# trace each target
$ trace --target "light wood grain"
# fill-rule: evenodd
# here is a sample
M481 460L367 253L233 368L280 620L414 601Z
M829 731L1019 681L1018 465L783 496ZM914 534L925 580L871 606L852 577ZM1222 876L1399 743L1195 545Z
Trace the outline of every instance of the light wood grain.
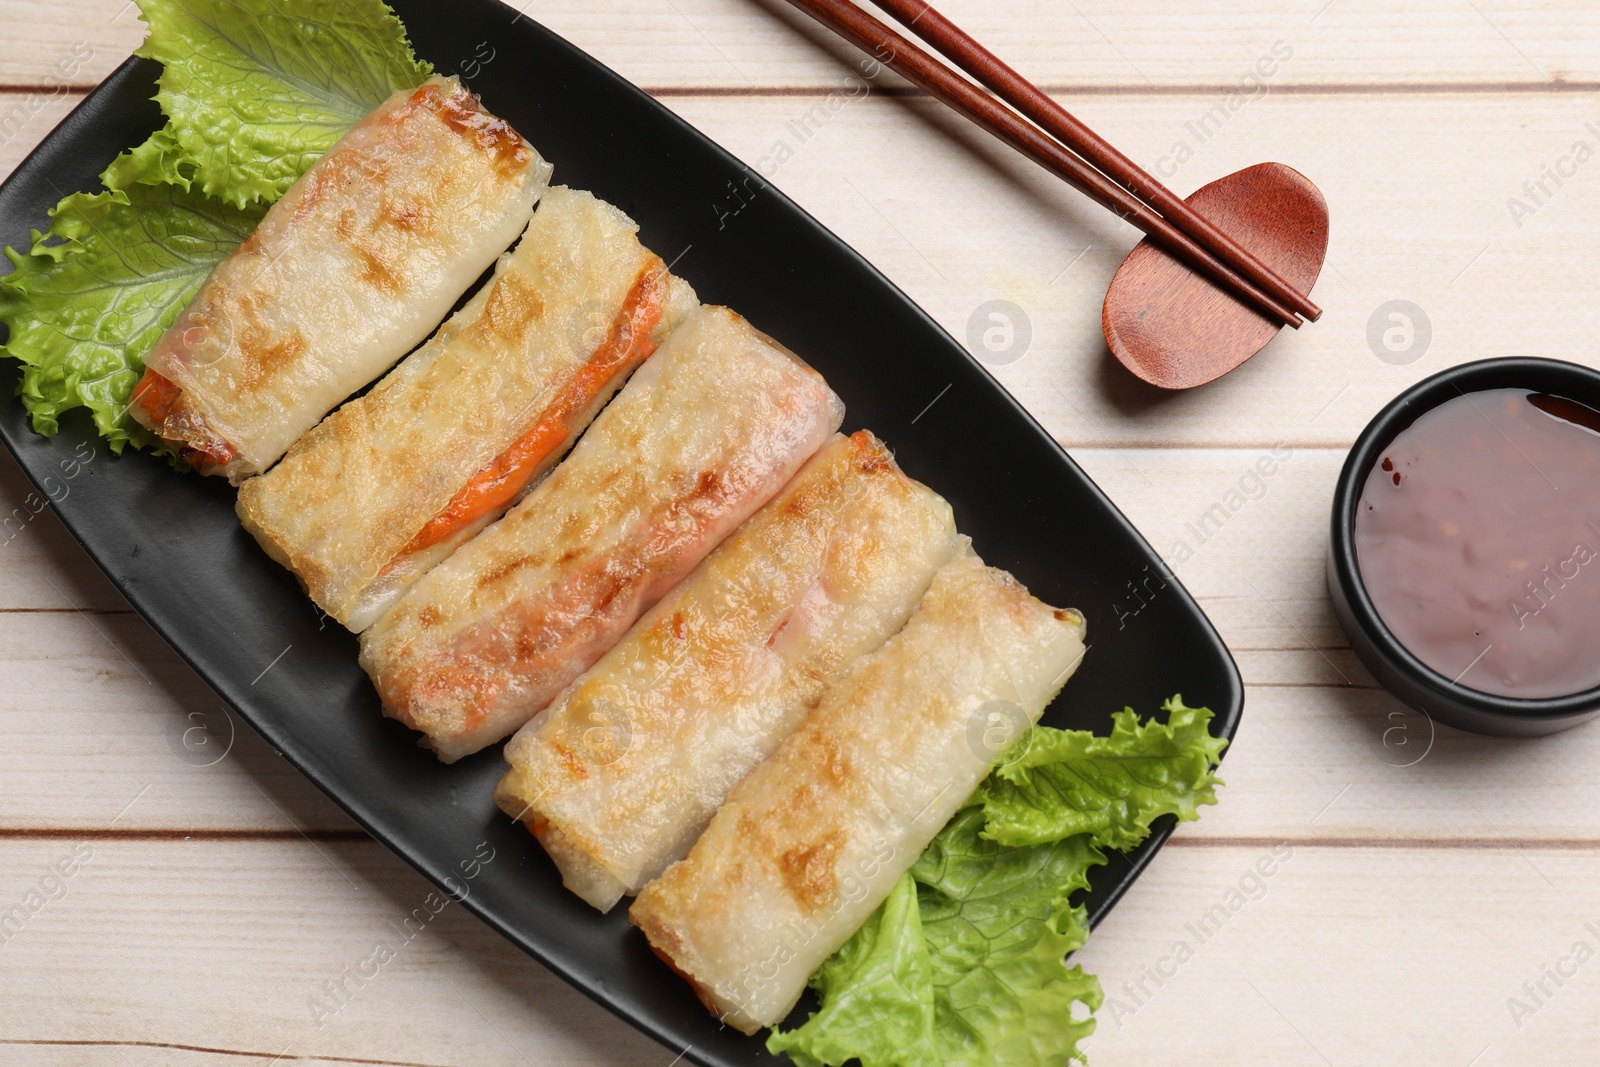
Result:
M664 1067L672 1055L590 1002L454 904L441 906L427 882L375 844L300 841L123 843L92 840L88 858L65 884L65 896L46 904L0 950L0 969L9 1009L0 1015L0 1061L7 1063L235 1063L232 1052L256 1053L263 1064L275 1057L323 1057L384 1064L610 1064ZM20 900L63 858L81 854L85 843L66 838L8 844L0 886L0 910ZM369 959L380 942L394 954L365 985L348 984L347 1003L329 1014L313 1004L335 1005L324 987ZM404 921L419 907L432 916L409 941ZM214 1051L178 1059L160 1045L181 1045ZM28 1043L43 1038L91 1043L66 1050Z
M1238 371L1205 389L1166 395L1133 380L1109 359L1097 327L1100 293L1137 235L997 145L956 126L929 101L867 98L844 107L773 176L774 183L866 255L959 339L982 304L1003 298L1021 307L1032 328L1027 354L993 371L1057 437L1072 447L1263 446L1282 440L1296 447L1344 447L1372 414L1405 385L1457 362L1513 353L1597 362L1590 343L1600 314L1587 289L1592 253L1590 234L1600 229L1600 163L1591 162L1519 227L1506 204L1580 138L1599 153L1600 93L1529 98L1518 96L1268 97L1245 109L1179 176L1192 184L1259 160L1267 150L1318 180L1334 207L1328 267L1315 294L1328 310L1322 322L1283 335ZM672 98L673 109L757 166L818 101L812 98ZM1101 100L1090 119L1140 158L1153 159L1213 100L1198 96ZM1419 304L1431 322L1432 346L1407 366L1382 362L1368 342L1369 319L1395 297ZM693 252L679 266L694 280ZM920 409L930 398L916 396L905 402ZM24 133L45 132L43 117Z
M1593 49L1600 13L1580 0L1477 3L1431 0L1399 8L1382 0L1281 0L1243 5L1221 0L1120 4L1110 0L1083 2L954 0L940 8L1031 78L1046 85L1144 92L1176 86L1232 87L1277 40L1294 49L1294 60L1272 79L1274 87L1330 87L1363 92L1440 84L1480 91L1567 88L1600 79L1600 58ZM574 41L641 86L671 90L831 87L843 80L838 58L851 54L777 0L608 0L518 0L508 5L508 21L518 10ZM37 82L81 40L92 47L96 58L74 80L92 85L142 37L133 8L124 0L7 0L7 33L0 41L0 83ZM448 67L450 56L425 57Z
M376 845L206 842L127 845L94 841L89 861L0 953L11 1010L0 1017L5 1063L234 1063L220 1055L184 1058L134 1042L278 1055L392 1064L609 1064L666 1067L678 1050L660 1049L586 1001L454 906L447 906L415 940L402 944L393 926L426 900L429 887ZM1600 918L1589 892L1600 866L1594 854L1488 849L1277 848L1271 840L1243 847L1169 848L1078 955L1113 997L1088 1048L1095 1064L1136 1067L1196 1060L1234 1064L1467 1063L1489 1045L1483 1064L1580 1064L1592 1038L1597 965L1591 962L1518 1029L1505 1002L1581 939L1600 947L1585 924ZM396 958L319 1028L309 999L382 942L395 949ZM67 838L11 847L0 902L22 897L75 843ZM1142 979L1147 966L1169 976L1136 996L1122 986ZM70 1053L22 1042L43 1038L89 1042ZM1194 954L1174 974L1167 957L1181 940Z
M225 711L217 698L141 619L131 614L101 615L64 610L26 614L0 613L0 658L11 682L0 697L0 780L5 782L5 802L0 814L0 832L76 827L124 831L174 830L251 831L296 837L301 829L354 833L357 827L244 724ZM81 554L76 569L93 567Z
M7 0L4 6L5 33L0 36L0 86L33 86L48 91L65 86L79 89L98 83L136 48L145 35L134 5L126 0Z
M1273 875L1261 879L1256 863L1271 856L1271 844L1251 850L1167 850L1075 958L1103 981L1109 1000L1087 1049L1095 1067L1129 1067L1198 1062L1305 1067L1364 1064L1425 1064L1443 1067L1544 1067L1592 1062L1600 965L1592 959L1560 988L1546 981L1552 996L1518 1028L1506 1001L1515 996L1531 1004L1521 987L1584 939L1591 953L1600 951L1600 936L1585 927L1600 918L1587 887L1599 872L1594 854L1467 850L1396 850L1293 847L1287 862L1268 864ZM1163 986L1145 976L1146 967L1173 975L1176 943L1186 942L1194 954ZM1142 980L1148 995L1129 993L1122 983Z
M1000 4L979 0L955 0L939 8L1033 80L1046 84L1146 90L1154 85L1233 85L1276 40L1286 41L1297 53L1283 84L1359 87L1399 84L1533 85L1594 79L1600 64L1589 43L1597 30L1596 11L1576 2L1458 4L1433 0L1399 9L1380 0L1338 0L1333 4L1281 0L1243 5L1214 0L1129 5L1107 0L1067 3L1033 0ZM525 10L643 85L835 85L840 77L830 55L851 55L776 0L678 0L666 6L639 0L601 6L531 0Z
M853 55L776 0L535 0L524 9L639 84L754 166L784 140L795 155L768 177L868 257L961 340L976 307L998 297L1023 307L1033 331L1026 355L992 369L1143 531L1218 625L1247 679L1247 716L1224 770L1223 802L1180 832L1078 957L1114 994L1089 1051L1103 1065L1436 1063L1450 1067L1582 1063L1594 1058L1596 964L1587 965L1518 1028L1506 1003L1587 932L1600 848L1600 730L1514 743L1433 727L1374 686L1331 617L1322 580L1329 494L1349 440L1402 386L1459 361L1509 353L1553 355L1596 365L1592 235L1600 230L1600 162L1589 162L1518 225L1507 204L1582 139L1600 150L1600 8L1573 0L1395 5L1373 0L1147 3L952 0L944 9L1142 163L1157 168L1182 139L1196 152L1168 178L1180 192L1264 158L1297 166L1329 195L1334 237L1317 297L1329 314L1210 388L1174 397L1143 389L1110 364L1098 334L1099 294L1136 235L896 83L836 110L802 141L795 129L843 87ZM449 908L341 1013L317 1028L306 998L365 954L429 889L241 725L225 759L201 768L174 747L195 714L217 715L215 699L88 562L8 458L0 458L0 514L42 512L0 538L0 911L11 906L82 839L95 851L66 892L0 948L0 1063L51 1065L294 1063L658 1065L674 1057L581 998L459 909ZM0 0L0 174L8 173L79 98L135 47L142 33L125 0ZM1391 366L1368 347L1368 317L1394 297L1416 301L1432 319L1432 348L1415 363ZM1294 855L1204 946L1187 930L1281 840ZM1279 40L1294 53L1205 143L1191 130ZM1123 988L1187 938L1197 951L1173 979L1136 1001ZM1249 479L1265 456L1275 473Z
M672 99L673 108L751 163L759 164L782 139L796 149L773 182L865 254L958 338L966 338L973 313L990 299L1012 300L1031 320L1032 344L1025 355L994 372L1057 437L1075 447L1121 442L1136 447L1290 443L1297 446L1344 446L1375 411L1405 385L1459 361L1512 353L1595 361L1589 339L1600 319L1587 287L1600 208L1600 164L1592 163L1518 228L1506 203L1580 137L1600 151L1600 137L1584 128L1600 115L1600 95L1539 98L1430 95L1396 98L1275 96L1262 99L1238 114L1173 180L1182 189L1269 157L1292 164L1317 181L1333 206L1329 262L1315 295L1328 311L1320 323L1279 336L1262 354L1211 387L1173 395L1143 386L1109 360L1098 328L1103 288L1137 235L981 134L965 131L927 100L864 100L848 105L803 145L791 130L810 105L807 100ZM1095 100L1084 117L1138 159L1154 161L1213 100L1203 96ZM1408 366L1383 363L1367 343L1368 323L1381 304L1398 297L1420 304L1433 324L1431 348ZM680 266L693 278L692 252Z

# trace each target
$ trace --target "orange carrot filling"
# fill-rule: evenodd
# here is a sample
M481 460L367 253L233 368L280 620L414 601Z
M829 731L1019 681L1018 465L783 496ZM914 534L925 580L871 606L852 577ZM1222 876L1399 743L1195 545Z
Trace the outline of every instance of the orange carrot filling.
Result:
M478 97L469 91L450 94L440 85L428 83L418 88L407 101L411 108L422 107L434 113L452 129L473 139L479 149L493 153L504 168L519 170L527 164L531 156L531 150L519 134L504 120L493 116L482 110ZM399 121L404 112L397 112L391 121Z
M573 417L588 409L620 370L649 357L656 347L650 336L663 317L668 275L659 258L642 271L611 324L606 337L523 437L481 470L414 537L385 569L386 574L410 555L446 541L477 520L510 502L540 467L570 437Z
M175 447L182 458L196 467L203 467L208 463L223 467L238 455L238 451L226 442L212 437L199 441L187 435L179 436L167 423L183 392L182 388L153 369L147 368L132 394L132 403L143 410L160 435Z
M133 402L147 414L151 422L158 426L165 422L182 391L177 385L154 370L147 368L133 392Z

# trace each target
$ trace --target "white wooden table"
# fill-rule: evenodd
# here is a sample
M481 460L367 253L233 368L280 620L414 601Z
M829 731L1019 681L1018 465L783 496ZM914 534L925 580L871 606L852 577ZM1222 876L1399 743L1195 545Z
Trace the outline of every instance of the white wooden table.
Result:
M531 0L526 11L620 71L752 165L784 141L794 150L773 181L868 257L960 339L987 300L1018 304L1032 328L1026 353L994 370L1174 564L1233 648L1250 688L1221 804L1181 831L1079 955L1113 997L1088 1048L1097 1067L1212 1064L1486 1066L1592 1064L1600 1053L1600 788L1600 728L1518 743L1431 729L1376 686L1355 660L1329 611L1323 575L1330 490L1347 446L1367 419L1403 386L1458 361L1512 354L1597 359L1600 156L1600 13L1591 0L1010 0L947 0L947 12L1182 193L1251 162L1280 159L1315 179L1332 205L1332 242L1316 297L1328 314L1214 386L1157 397L1112 364L1097 330L1100 294L1136 234L922 97L877 93L814 111L849 84L845 50L774 0ZM429 892L421 878L365 835L243 726L227 758L204 768L178 758L180 736L215 699L140 620L46 511L0 550L0 912L41 889L52 898L0 947L0 1064L173 1064L668 1065L675 1057L580 996L465 913L449 908L337 1014L317 1025L307 1000L358 962ZM0 0L0 174L6 173L141 39L126 0ZM1368 339L1392 299L1422 308L1432 339L1396 353ZM0 512L23 504L25 481L9 458L0 459ZM1260 91L1228 101L1244 75L1277 49ZM1564 158L1571 175L1533 200L1527 187ZM1206 934L1200 919L1230 898L1238 907ZM1288 859L1259 881L1249 874L1275 848ZM1277 473L1256 483L1247 472L1276 450Z

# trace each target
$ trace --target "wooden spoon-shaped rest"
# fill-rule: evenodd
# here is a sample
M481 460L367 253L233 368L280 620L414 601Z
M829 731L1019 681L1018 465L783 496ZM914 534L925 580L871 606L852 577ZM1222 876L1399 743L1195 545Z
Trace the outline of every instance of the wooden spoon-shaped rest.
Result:
M1258 353L1278 332L1281 325L1236 300L1146 239L1136 246L1114 275L1103 306L1102 326L1109 349L1135 375L1159 388L1181 390L1213 381ZM1327 202L1313 183L1292 168L1276 163L1263 163L1220 178L1187 197L1185 201L1301 292L1309 294L1324 262L1328 238Z

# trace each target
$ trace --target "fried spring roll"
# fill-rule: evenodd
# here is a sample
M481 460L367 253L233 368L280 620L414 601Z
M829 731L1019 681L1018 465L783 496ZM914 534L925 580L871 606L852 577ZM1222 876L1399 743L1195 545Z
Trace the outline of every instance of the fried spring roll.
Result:
M625 638L509 743L505 755L511 767L495 792L500 807L529 826L561 868L566 886L603 912L683 856L733 787L799 725L834 677L901 628L938 570L955 552L957 537L950 508L935 492L901 474L884 444L865 430L826 445L777 496L741 527L633 628Z
M273 470L242 485L236 506L241 520L267 552L294 572L323 611L356 632L369 627L409 584L500 515L558 461L613 393L697 303L689 285L669 275L662 260L637 242L637 225L622 212L585 192L556 187L546 192L524 238L500 262L493 279L430 340L363 396L346 404L297 441Z
M701 561L724 537L771 498L839 427L844 406L816 372L726 308L702 307L689 315L598 417L567 458L516 507L421 578L362 638L361 661L377 687L387 714L424 733L426 744L448 763L499 740L521 726L618 641L631 624Z
M254 232L212 274L146 359L147 371L134 391L131 413L205 474L226 474L235 484L266 469L337 404L374 379L431 332L458 298L523 230L551 168L509 125L489 114L455 78L433 77L416 90L397 93L352 128L272 207Z
M812 973L855 932L988 773L993 755L987 736L993 718L1016 718L1015 732L1036 721L1084 655L1082 615L1045 606L1005 572L986 567L968 548L941 570L904 630L866 658L826 694L816 711L734 790L688 855L640 893L629 913L657 952L690 981L710 1010L746 1034L781 1021L795 1004Z

